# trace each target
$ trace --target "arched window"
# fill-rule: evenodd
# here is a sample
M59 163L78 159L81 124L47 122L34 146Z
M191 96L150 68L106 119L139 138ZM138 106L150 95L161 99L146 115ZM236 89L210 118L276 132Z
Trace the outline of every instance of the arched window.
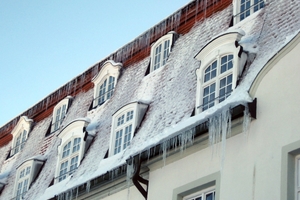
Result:
M58 130L60 127L64 119L66 114L72 98L71 96L67 96L66 98L62 100L54 107L52 120L51 129L51 133L52 133Z
M175 32L171 32L162 37L153 44L151 48L151 57L150 72L151 72L159 68L164 66L166 64L170 51L171 53L171 48L174 41L174 34L176 34Z
M90 144L94 136L89 134L84 131L86 126L90 123L88 119L79 119L71 122L62 130L58 136L61 140L61 144L58 148L58 158L55 176L55 182L59 182L65 179L69 176L73 174L79 165L84 155L87 148Z
M58 181L60 181L64 179L69 175L70 175L77 169L79 162L79 153L81 145L81 138L79 137L72 139L64 145L63 150L63 154L62 152L60 163L60 167Z
M97 76L93 78L93 82L95 86L94 92L94 96L93 107L94 108L101 105L106 101L112 97L120 72L122 65L121 63L116 63L113 61L106 61L103 65L100 71Z
M233 55L231 54L227 54L229 55L224 55L215 60L204 70L203 79L203 84L202 105L202 109L203 111L226 99L230 94L232 90L232 83L233 79L232 75L233 61Z
M148 106L149 105L139 102L134 102L125 106L120 109L113 115L112 126L111 141L109 155L111 156L116 154L122 151L128 147L126 146L129 146L132 139L134 135L136 128L139 127L139 126Z
M15 128L14 128L12 132L13 138L13 143L10 155L12 156L16 154L22 150L28 137L33 121L34 120L29 119L25 116L22 116L19 121Z
M20 165L17 168L15 181L14 194L14 199L19 200L23 199L23 197L29 189L30 185L36 178L42 166L46 159L42 156L35 156L25 161Z
M197 83L196 110L196 114L206 110L223 101L229 96L236 86L237 81L242 72L244 66L247 58L246 54L243 51L243 49L238 43L243 34L236 32L232 33L227 33L216 38L211 41L196 55L196 59L200 61L201 65L199 69L196 70L198 82Z

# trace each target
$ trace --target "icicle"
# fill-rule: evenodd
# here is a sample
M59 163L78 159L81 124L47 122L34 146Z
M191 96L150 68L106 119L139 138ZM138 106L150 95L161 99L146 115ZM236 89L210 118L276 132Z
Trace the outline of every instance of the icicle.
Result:
M130 186L132 177L134 173L134 168L133 159L131 160L132 162L131 164L127 164L127 172L126 172L127 174L126 179L128 192L127 190L127 199L129 199L130 195Z
M89 193L90 192L91 182L89 181L87 181L86 186L86 192Z
M214 148L215 146L217 150L217 144L221 142L222 147L221 150L222 161L222 165L223 167L223 162L225 158L226 142L226 138L230 136L231 130L231 115L230 108L225 108L227 109L222 110L222 112L216 115L209 118L209 141L210 145L212 148L212 155L214 152Z
M170 140L165 140L167 141L164 141L161 147L161 150L163 154L163 160L164 166L165 166L167 154L167 152L170 146Z
M251 120L251 117L249 111L248 105L246 103L245 107L243 121L243 132L246 136L247 135L249 128Z
M79 188L77 187L76 187L76 200L78 197Z

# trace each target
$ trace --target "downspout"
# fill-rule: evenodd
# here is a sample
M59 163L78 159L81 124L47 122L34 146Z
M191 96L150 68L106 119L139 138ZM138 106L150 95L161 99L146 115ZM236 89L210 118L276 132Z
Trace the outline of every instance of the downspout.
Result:
M147 200L148 189L149 181L145 179L140 176L141 160L138 155L133 158L131 156L131 158L127 160L127 165L133 165L133 166L135 169L132 176L132 181L135 186L138 190L143 196L145 199L146 200ZM145 185L146 186L146 190L141 184L141 183Z

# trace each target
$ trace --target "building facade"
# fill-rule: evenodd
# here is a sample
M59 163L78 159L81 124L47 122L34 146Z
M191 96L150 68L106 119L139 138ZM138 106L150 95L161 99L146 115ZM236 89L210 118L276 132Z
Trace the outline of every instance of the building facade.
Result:
M124 199L143 200L224 200L228 199L245 200L255 199L290 200L300 198L300 129L297 125L300 118L300 95L298 91L300 80L297 76L300 69L300 59L298 55L300 51L300 5L295 1L255 0L194 0L117 51L93 66L23 113L0 128L0 199L41 199L102 199L107 200Z

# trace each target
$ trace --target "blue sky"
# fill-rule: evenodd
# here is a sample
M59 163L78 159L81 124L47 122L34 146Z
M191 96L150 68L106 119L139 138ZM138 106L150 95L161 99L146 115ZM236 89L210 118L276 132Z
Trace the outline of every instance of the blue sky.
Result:
M82 73L91 66L117 50L191 1L192 0L156 0L148 1L134 0L126 1L118 0L58 1L43 1L31 0L23 1L12 0L8 1L0 1L0 115L0 128L12 119L37 103L51 93L78 75Z

